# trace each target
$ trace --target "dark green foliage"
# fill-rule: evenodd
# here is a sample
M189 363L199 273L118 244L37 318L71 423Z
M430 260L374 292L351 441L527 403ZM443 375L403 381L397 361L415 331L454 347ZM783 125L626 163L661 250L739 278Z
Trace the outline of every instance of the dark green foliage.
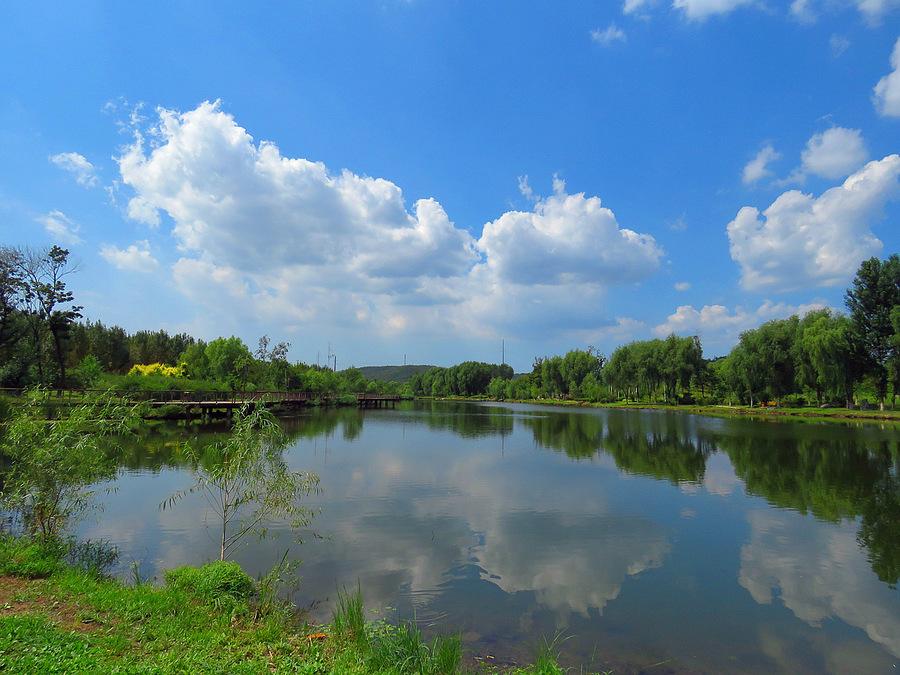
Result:
M413 395L438 396L477 396L486 394L491 380L495 378L511 379L514 373L511 367L506 364L498 365L472 361L468 361L448 368L432 368L420 375L416 374L410 379L409 384Z
M883 404L887 390L889 365L897 356L895 329L892 317L895 307L900 306L900 257L893 255L885 261L874 258L864 261L859 269L851 287L846 294L846 303L868 367L874 378L877 397Z
M700 385L705 368L700 341L697 337L679 337L671 335L665 339L634 342L615 349L603 371L603 378L619 398L639 400L643 397L662 400L668 403L678 403L680 398L689 397L692 387Z
M79 541L72 538L67 545L66 562L75 569L99 576L105 573L116 564L119 558L118 549L104 540L89 540Z
M204 601L219 605L248 600L255 590L254 582L235 561L216 561L199 568L191 567L182 567L166 571L164 576L167 584L173 588Z
M40 250L0 247L0 365L0 384L7 386L19 386L23 384L65 385L68 352L72 328L80 317L82 308L74 304L74 294L66 287L66 278L77 269L69 260L69 251L57 246Z
M44 539L16 538L4 534L0 539L0 574L4 574L28 578L45 578L62 568L64 558L66 554L66 544L56 539Z

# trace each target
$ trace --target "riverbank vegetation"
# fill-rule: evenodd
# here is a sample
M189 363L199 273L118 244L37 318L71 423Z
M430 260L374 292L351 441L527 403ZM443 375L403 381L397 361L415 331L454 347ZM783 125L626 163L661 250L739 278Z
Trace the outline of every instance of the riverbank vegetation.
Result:
M479 666L475 658L465 659L458 637L437 637L427 641L414 623L393 624L383 621L367 621L359 592L342 594L331 622L323 625L310 624L287 603L272 600L264 580L252 580L233 562L214 562L199 568L185 567L169 571L161 585L136 579L130 586L103 575L97 567L83 561L67 562L63 556L64 546L2 536L0 540L0 661L12 672L202 672L267 673L271 672L356 674L375 673L448 675L463 672L497 672L494 668ZM543 650L535 666L507 669L509 673L562 674L551 650Z
M401 382L383 382L366 378L359 369L350 368L339 371L331 367L288 361L289 342L274 342L267 336L262 336L253 352L239 337L220 337L205 343L185 333L171 334L164 330L128 332L117 326L108 326L99 321L81 321L83 306L78 305L66 282L79 267L71 262L68 250L55 246L42 250L0 247L0 388L22 389L38 386L49 388L80 388L120 391L235 391L288 390L309 392L324 400L340 401L339 397L363 392L399 394L406 393Z
M608 358L593 348L571 350L566 355L535 358L531 372L515 375L511 366L469 361L447 368L410 367L407 382L369 380L356 367L343 370L288 361L289 344L262 335L254 352L238 337L222 337L206 342L185 334L171 335L164 330L129 333L118 327L80 320L82 311L65 282L76 269L65 249L54 247L41 251L0 248L0 387L82 387L116 391L211 390L245 391L290 390L310 392L322 400L338 401L359 392L398 394L408 396L485 396L498 400L575 400L593 402L686 405L861 407L893 405L900 390L900 257L864 260L846 294L846 315L827 308L763 324L745 332L727 356L705 359L699 336L675 336L633 342L616 348Z
M482 376L460 383L458 374L466 364L447 369L434 369L409 380L413 394L424 396L483 396L499 400L547 400L678 405L701 405L815 407L824 409L894 405L900 390L900 258L895 255L884 261L874 258L863 263L846 295L847 315L825 308L765 323L741 334L738 343L727 356L704 359L700 338L675 336L634 342L616 348L608 359L592 348L571 351L564 355L535 359L531 372L515 376L499 372L486 382Z

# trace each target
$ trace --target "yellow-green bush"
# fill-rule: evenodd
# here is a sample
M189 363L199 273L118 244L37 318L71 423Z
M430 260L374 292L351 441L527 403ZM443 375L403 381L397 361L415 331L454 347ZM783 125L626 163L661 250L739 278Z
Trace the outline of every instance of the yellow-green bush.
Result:
M147 376L158 375L166 377L183 377L185 373L183 365L175 366L170 366L160 363L154 363L150 364L136 364L129 370L128 375L138 375Z

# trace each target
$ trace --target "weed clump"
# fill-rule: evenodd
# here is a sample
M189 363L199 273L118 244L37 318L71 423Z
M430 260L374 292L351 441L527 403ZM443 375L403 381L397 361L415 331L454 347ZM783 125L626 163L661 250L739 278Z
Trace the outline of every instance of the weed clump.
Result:
M7 535L0 537L0 574L29 578L47 578L63 567L63 559L66 554L65 544L54 539L43 540L24 538L15 538Z
M248 600L255 590L254 580L234 561L216 561L199 568L186 566L167 571L164 576L168 586L209 603L219 606Z
M335 639L339 642L353 647L369 672L388 672L406 675L451 675L459 672L463 656L459 637L438 637L430 644L424 641L421 632L413 622L406 622L397 626L382 622L371 624L366 622L361 590L357 588L355 592L339 591L332 622L332 628Z

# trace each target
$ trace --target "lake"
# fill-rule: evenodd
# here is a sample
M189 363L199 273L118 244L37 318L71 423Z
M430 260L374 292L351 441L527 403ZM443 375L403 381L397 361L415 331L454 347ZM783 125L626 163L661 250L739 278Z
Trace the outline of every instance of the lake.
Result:
M900 665L900 477L900 429L894 426L761 421L694 416L662 411L578 409L508 404L416 402L390 410L311 410L284 422L293 440L285 454L291 467L319 473L322 492L308 501L318 512L301 545L292 545L291 533L276 527L266 541L252 540L234 556L253 576L268 570L290 548L290 558L301 560L301 581L292 598L316 619L327 619L338 588L361 586L371 618L415 619L425 632L461 633L467 653L497 664L528 662L542 639L557 639L563 664L620 673L890 673ZM118 571L125 577L133 560L148 579L176 565L203 563L218 556L214 521L206 522L203 500L193 495L164 512L158 504L191 484L191 472L179 459L178 444L192 437L198 443L223 429L171 424L152 425L127 450L112 491L98 493L102 507L80 523L79 536L112 541L122 554Z

